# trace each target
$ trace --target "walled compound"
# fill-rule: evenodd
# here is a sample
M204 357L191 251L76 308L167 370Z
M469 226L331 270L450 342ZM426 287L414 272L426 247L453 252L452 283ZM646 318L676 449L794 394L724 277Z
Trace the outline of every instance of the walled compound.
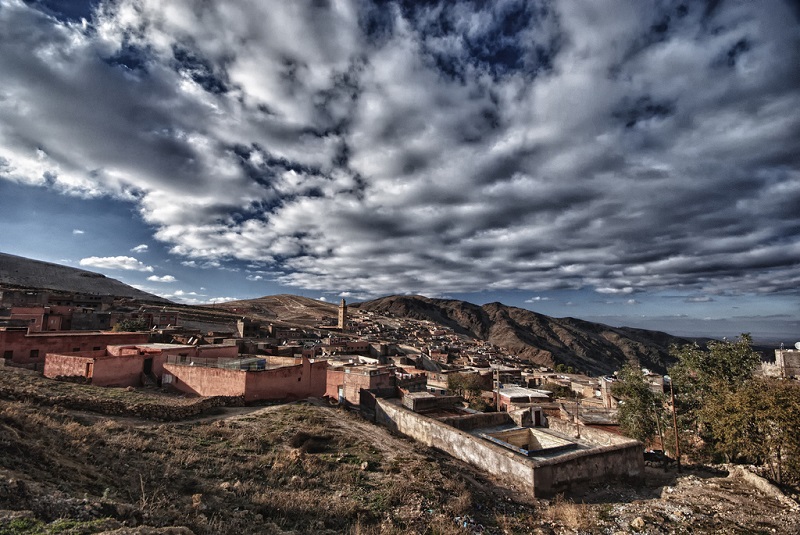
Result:
M621 436L555 419L549 419L549 428L530 426L538 419L533 408L518 411L514 414L504 413L480 413L459 415L445 412L421 414L407 408L400 399L385 399L375 398L373 414L375 421L431 447L438 449L508 481L537 496L548 496L612 478L636 478L642 475L644 468L641 442Z

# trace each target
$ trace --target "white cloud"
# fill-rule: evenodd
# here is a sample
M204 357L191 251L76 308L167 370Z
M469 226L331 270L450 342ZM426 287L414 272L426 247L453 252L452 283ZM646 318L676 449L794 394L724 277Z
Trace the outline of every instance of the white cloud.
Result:
M153 267L144 264L135 258L126 256L106 257L98 257L92 256L80 260L79 264L82 266L109 269L134 271L153 272Z
M140 253L148 251L149 248L147 244L140 244L130 249L130 251L136 253Z
M547 301L551 299L548 297L539 296L535 296L523 301L526 303L533 303L543 301Z
M85 231L78 229L73 229L72 232L73 235L80 235L85 234Z
M174 276L170 275L158 276L153 275L153 276L146 277L148 281L168 283L176 282L177 280Z
M320 301L327 302L327 298L323 296L322 296L317 299Z
M596 292L604 294L629 294L633 292L633 288L631 287L616 288L610 287L601 287L595 289Z
M246 279L250 281L259 281L263 280L263 277L260 275L248 275L247 277L246 275Z

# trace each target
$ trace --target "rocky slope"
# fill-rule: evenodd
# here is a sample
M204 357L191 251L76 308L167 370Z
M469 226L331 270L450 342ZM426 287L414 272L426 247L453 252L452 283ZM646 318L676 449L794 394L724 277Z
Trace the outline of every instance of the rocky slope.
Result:
M537 364L551 366L560 363L595 374L610 373L618 369L628 361L634 360L651 369L664 372L669 361L668 349L671 344L686 344L690 341L661 332L623 327L619 328L572 318L555 318L499 303L491 303L481 306L458 300L431 299L419 296L391 296L355 305L363 310L409 318L433 321L450 327L457 331L508 349L524 359Z
M0 253L0 285L15 287L43 289L84 294L105 295L130 298L149 302L170 303L165 299L139 290L116 280L94 272L17 256L4 253Z

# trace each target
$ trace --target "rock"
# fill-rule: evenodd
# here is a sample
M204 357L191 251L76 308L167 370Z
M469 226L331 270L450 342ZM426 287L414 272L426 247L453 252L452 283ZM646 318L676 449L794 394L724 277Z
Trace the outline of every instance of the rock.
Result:
M203 495L199 493L192 495L192 507L198 510L202 511L207 509L207 506L202 502Z
M637 517L632 521L630 523L630 527L635 530L639 531L643 530L646 524L644 519L641 517Z
M360 468L363 471L365 471L369 469L369 462L367 461L365 461L361 463Z

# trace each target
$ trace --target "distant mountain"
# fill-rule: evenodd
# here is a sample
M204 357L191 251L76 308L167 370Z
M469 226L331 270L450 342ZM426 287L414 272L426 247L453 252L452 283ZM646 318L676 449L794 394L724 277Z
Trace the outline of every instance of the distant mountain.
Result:
M71 267L31 259L8 254L0 253L0 285L15 287L52 290L61 292L126 297L148 302L171 303L166 299L142 291L101 274Z
M619 328L572 318L555 318L495 302L481 306L458 300L433 299L420 296L391 296L353 305L362 310L408 318L432 321L452 328L457 332L501 346L530 362L551 367L559 363L574 367L578 371L585 371L595 374L607 374L619 369L628 361L634 360L653 370L664 372L669 363L668 346L674 343L681 345L692 341L661 332L623 327Z

